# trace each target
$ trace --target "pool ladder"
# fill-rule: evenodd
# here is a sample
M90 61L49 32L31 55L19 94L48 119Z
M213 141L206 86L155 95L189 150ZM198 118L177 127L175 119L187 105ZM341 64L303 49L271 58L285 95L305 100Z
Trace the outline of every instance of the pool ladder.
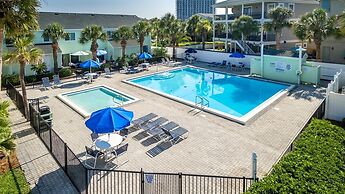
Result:
M206 107L209 107L209 100L208 100L205 98L200 96L196 96L195 99L195 109L199 109L198 108L202 110Z
M122 107L124 104L124 97L120 95L117 95L117 97L120 97L120 101L122 102L118 103L120 102L116 102L115 98L113 96L113 102L116 104L118 104L118 107Z

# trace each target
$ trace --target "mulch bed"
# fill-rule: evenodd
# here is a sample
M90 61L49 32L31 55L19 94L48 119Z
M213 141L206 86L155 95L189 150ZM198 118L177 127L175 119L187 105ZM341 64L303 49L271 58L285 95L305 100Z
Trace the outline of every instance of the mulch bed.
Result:
M1 152L0 155L0 174L2 174L10 170L10 169L14 169L20 167L20 165L15 152L12 152L9 156L5 157Z

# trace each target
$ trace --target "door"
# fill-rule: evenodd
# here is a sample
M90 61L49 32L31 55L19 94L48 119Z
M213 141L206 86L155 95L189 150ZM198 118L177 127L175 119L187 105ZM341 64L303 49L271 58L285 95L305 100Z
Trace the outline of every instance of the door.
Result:
M331 58L330 56L331 48L332 47L327 46L323 46L322 49L322 60L325 62L329 62Z
M244 16L245 15L251 16L252 14L252 7L250 6L246 7L244 7L243 12Z

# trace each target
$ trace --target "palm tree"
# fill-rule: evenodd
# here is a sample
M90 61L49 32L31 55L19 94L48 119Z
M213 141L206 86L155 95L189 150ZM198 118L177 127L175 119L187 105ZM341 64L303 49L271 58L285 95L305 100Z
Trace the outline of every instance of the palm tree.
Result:
M138 22L132 27L132 31L134 35L138 41L140 45L140 53L144 52L143 51L143 48L145 37L149 35L151 31L150 25L148 21L143 20Z
M176 21L176 17L172 14L170 13L166 13L161 19L159 23L159 28L161 28L160 36L161 40L165 40L169 42L170 41L171 43L171 30L173 26L175 21Z
M210 21L206 19L201 19L197 24L196 28L196 32L201 34L202 40L202 47L204 51L205 49L205 42L207 38L207 34L212 30L212 26Z
M24 77L25 77L25 66L29 64L37 64L41 61L42 57L41 56L42 52L38 49L33 47L33 34L22 34L24 35L19 35L13 38L14 42L14 46L15 50L10 53L6 54L4 58L5 62L10 63L19 63L20 65L19 74L19 78L22 91L24 109L25 111L25 115L28 116L28 106L26 89Z
M295 22L294 24L293 22L292 28L293 26L294 35L295 33L296 37L302 41L302 46L305 40L307 40L307 30L306 26L301 24L302 23Z
M52 41L53 56L54 64L54 73L57 74L58 74L58 67L57 54L59 47L58 41L61 39L66 37L67 35L67 34L64 30L63 26L61 24L57 23L50 23L44 30L42 36L43 37Z
M15 149L15 145L13 137L11 134L10 123L8 119L8 112L7 110L9 106L9 103L6 101L2 101L4 102L0 102L0 154L7 156L10 152L11 151Z
M133 39L134 37L134 35L130 27L126 26L122 26L118 28L118 30L113 33L113 40L116 42L120 42L120 44L122 48L122 58L124 58L126 53L126 48L128 40Z
M258 22L254 21L252 17L251 16L243 15L242 15L233 22L231 26L233 35L237 38L240 39L241 34L243 37L244 42L251 33L256 33L259 31Z
M97 53L98 45L97 40L105 41L107 40L107 36L102 27L97 25L86 26L81 32L81 35L79 41L81 44L85 44L90 41L91 41L91 45L90 50L92 53L93 60L97 61Z
M151 32L152 36L155 37L155 42L156 42L155 46L157 47L158 46L159 38L161 34L160 21L161 20L157 18L153 18L149 20Z
M187 36L186 31L186 26L188 25L180 20L176 20L172 22L170 26L169 36L170 38L170 42L173 48L173 58L177 57L176 56L176 48L178 45L180 43L184 41L189 41L191 40L189 36Z
M344 13L340 15L339 18L339 32L341 36L345 37L345 12L342 12Z
M290 23L288 20L292 15L293 14L292 11L286 8L280 7L278 7L269 11L269 17L271 20L270 22L266 22L264 25L265 30L268 31L274 31L275 33L276 49L279 50L281 49L281 42L282 32L283 28L288 27L290 27Z
M6 1L0 1L0 7L3 17L0 17L0 78L2 74L2 57L3 53L2 50L4 35L5 31L8 38L15 35L19 33L24 33L38 28L37 15L37 7L39 7L39 0L26 0L24 1L18 0ZM1 78L0 80L0 87L1 85Z
M192 40L196 41L196 35L197 31L196 31L198 23L203 19L198 15L193 15L187 22L187 29L186 29L190 37L192 37Z
M326 12L322 9L318 8L309 13L307 13L300 18L295 25L298 25L303 26L304 31L305 29L306 38L313 41L315 43L316 47L316 59L320 59L321 58L321 54L320 53L322 41L332 34L336 31L335 28L336 18L334 17L329 17ZM295 29L295 34L299 33L297 31L296 33L296 27ZM301 29L302 28L297 28L297 29Z

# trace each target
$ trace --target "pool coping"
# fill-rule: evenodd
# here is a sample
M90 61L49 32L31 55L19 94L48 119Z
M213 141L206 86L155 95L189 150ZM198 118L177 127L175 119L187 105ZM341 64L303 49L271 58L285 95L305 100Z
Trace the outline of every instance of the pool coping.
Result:
M256 77L241 75L234 74L215 70L211 70L206 68L198 67L189 65L185 65L187 66L173 68L161 71L158 71L143 75L136 76L126 79L122 80L124 83L138 87L170 99L184 104L196 108L194 103L190 102L181 98L158 91L145 86L140 85L130 81L130 80L147 77L155 74L173 71L175 70L187 68L191 68L205 70L235 76L263 81L274 83L281 84L289 86L289 87L276 93L253 109L241 117L239 117L219 111L215 109L207 107L204 107L203 110L207 112L241 124L246 125L251 121L255 119L262 113L270 107L277 102L283 97L287 95L295 86L295 85L287 83L264 79Z
M99 88L103 87L111 91L113 91L122 95L134 99L124 103L120 106L116 106L119 107L123 107L136 102L140 101L140 99L128 94L113 88L109 86L105 85L101 84L103 85L92 86L87 88L65 92L55 96L65 104L71 108L76 112L82 116L83 118L87 118L90 117L91 113L89 113L84 110L71 101L67 99L64 95L77 92L81 92L87 90Z

